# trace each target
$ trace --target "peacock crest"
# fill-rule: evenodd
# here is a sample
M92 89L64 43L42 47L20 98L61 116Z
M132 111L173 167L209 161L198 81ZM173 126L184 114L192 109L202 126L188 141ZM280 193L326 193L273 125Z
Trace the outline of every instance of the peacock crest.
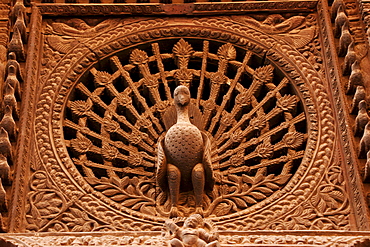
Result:
M190 89L191 99L189 106L189 116L192 123L208 135L211 147L210 155L216 182L213 190L204 196L203 208L205 217L221 217L234 214L242 214L246 210L271 197L288 183L298 168L304 155L307 137L306 117L301 102L291 81L268 59L259 57L251 51L218 42L178 39L172 39L133 49L129 52L118 54L103 61L94 67L77 84L70 96L65 113L64 128L67 149L77 169L90 185L93 190L108 203L121 206L123 210L130 210L138 215L168 217L169 199L160 189L156 181L156 161L163 157L157 157L158 141L176 121L173 99L173 91L179 85L185 85ZM179 204L180 216L189 216L194 210L194 196L190 193L184 192L180 194Z

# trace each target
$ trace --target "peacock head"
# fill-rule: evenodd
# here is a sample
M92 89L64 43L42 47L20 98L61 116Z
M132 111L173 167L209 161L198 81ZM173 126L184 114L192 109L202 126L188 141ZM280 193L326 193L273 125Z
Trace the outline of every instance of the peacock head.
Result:
M174 92L174 99L175 105L182 106L187 106L190 102L190 92L188 88L188 87L181 85L177 87Z

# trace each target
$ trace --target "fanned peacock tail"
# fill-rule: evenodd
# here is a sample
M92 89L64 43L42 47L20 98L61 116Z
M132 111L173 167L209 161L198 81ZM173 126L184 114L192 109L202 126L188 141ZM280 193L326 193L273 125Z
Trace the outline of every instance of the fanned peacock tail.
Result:
M157 153L157 142L175 119L172 94L176 86L181 84L190 88L192 98L190 116L192 122L210 136L212 147L211 159L216 179L216 185L214 191L204 196L204 210L206 216L217 217L235 213L250 207L264 200L287 184L289 180L297 169L303 157L307 138L305 116L300 98L296 94L292 83L269 61L239 47L206 40L201 44L195 40L180 40L161 41L132 50L127 54L123 52L102 61L90 69L90 73L84 76L76 86L70 97L65 115L64 132L68 150L77 168L94 189L111 200L139 213L153 215L164 216L168 214L169 204L165 194L161 192L155 181ZM180 200L182 216L188 216L195 205L192 193L182 193Z

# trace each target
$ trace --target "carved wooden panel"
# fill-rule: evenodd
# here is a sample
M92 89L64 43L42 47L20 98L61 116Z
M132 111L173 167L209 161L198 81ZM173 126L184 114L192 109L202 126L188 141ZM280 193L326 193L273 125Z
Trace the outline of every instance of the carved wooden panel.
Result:
M285 16L275 14L264 16L243 16L163 19L159 18L125 19L45 19L40 72L34 119L35 155L31 163L30 178L27 187L25 214L17 217L25 223L26 231L62 231L67 232L116 230L161 230L168 215L168 200L156 184L155 175L156 149L158 140L166 130L163 119L173 104L173 90L179 84L187 85L191 92L191 103L194 109L193 120L209 135L212 145L211 159L216 179L215 189L204 196L204 216L213 221L219 230L353 230L357 227L349 213L355 209L349 198L340 149L335 134L335 118L326 80L316 14ZM180 198L180 216L189 216L194 210L193 194L183 192Z

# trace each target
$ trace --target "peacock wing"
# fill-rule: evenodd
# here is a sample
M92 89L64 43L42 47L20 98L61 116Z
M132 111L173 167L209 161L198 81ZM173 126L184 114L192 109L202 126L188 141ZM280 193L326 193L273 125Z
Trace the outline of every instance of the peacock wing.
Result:
M157 157L157 170L156 175L158 184L162 191L166 191L168 187L167 182L167 162L164 150L163 148L164 144L164 138L162 138L166 135L163 135L159 140L157 150L158 148Z
M212 191L215 183L215 179L213 175L213 172L211 160L211 143L206 133L202 131L201 133L202 133L204 147L203 158L203 165L205 172L205 190L210 191Z

